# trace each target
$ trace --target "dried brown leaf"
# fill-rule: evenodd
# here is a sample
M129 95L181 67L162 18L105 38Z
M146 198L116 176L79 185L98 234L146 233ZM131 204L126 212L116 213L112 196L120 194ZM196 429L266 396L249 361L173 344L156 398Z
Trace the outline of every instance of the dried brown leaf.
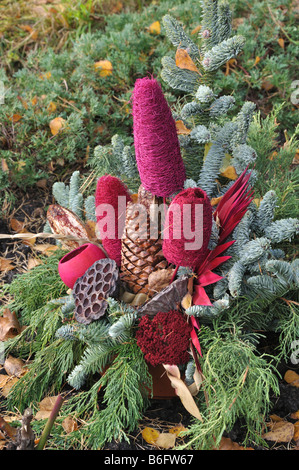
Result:
M237 443L231 440L230 438L222 437L220 443L219 447L215 450L230 450L228 451L237 450L255 450L251 448L246 448L241 446Z
M0 272L6 272L15 269L15 267L11 260L6 258L0 257Z
M68 434L72 432L77 430L78 428L78 424L76 420L69 416L65 418L62 423L62 426L66 433Z
M4 368L6 372L9 376L21 377L26 371L25 367L24 369L25 364L23 360L19 358L16 358L10 355L6 358L6 359L4 363Z
M5 433L8 437L12 439L16 436L17 430L17 429L11 426L10 425L4 418L0 416L0 430ZM5 438L3 434L3 439ZM1 435L0 438L1 440Z
M21 332L21 328L17 318L15 312L11 312L7 307L3 312L3 316L1 317L0 318L0 341L6 341L7 339L12 338L16 336Z
M273 423L269 432L265 432L262 436L262 438L269 441L278 442L289 442L293 439L294 433L294 426L292 423L285 421L278 421Z
M160 433L154 444L157 447L161 449L169 449L174 447L176 440L176 434L174 433Z
M295 371L289 370L285 373L284 379L287 383L293 386L298 387L299 387L299 376Z
M11 376L7 376L8 378L4 385L0 387L1 394L6 398L7 398L13 386L18 382L19 378L17 377Z
M168 269L162 269L155 271L154 271L149 275L148 280L149 289L155 292L159 292L170 284L170 282L174 271L173 267Z

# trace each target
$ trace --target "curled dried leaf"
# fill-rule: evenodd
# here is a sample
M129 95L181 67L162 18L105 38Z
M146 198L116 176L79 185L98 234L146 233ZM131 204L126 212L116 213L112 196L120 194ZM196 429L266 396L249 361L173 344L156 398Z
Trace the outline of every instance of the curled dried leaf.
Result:
M162 269L155 271L154 271L149 275L148 280L149 289L155 292L159 292L170 284L170 283L174 270L173 268L169 268L167 269Z
M180 398L183 405L188 412L193 416L201 421L203 421L202 417L198 408L187 386L184 382L180 377L179 370L177 366L163 364L166 371L168 377L176 391L176 393Z
M89 239L89 234L85 226L78 216L72 211L61 206L57 204L51 204L47 212L47 219L53 233L59 235L74 237L82 239L81 243L75 240L63 240L62 243L67 249L74 249L78 247Z
M270 431L263 434L262 438L269 441L280 442L290 442L293 438L295 429L293 424L289 422L285 421L277 421L272 426Z

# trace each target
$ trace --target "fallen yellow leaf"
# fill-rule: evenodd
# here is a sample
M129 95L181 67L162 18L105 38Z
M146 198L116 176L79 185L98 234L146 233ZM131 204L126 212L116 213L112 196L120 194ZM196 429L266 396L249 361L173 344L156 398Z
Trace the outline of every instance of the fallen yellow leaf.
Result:
M45 80L47 80L51 78L51 72L49 71L47 72L46 72L40 75L39 78L41 78L43 80L47 79Z
M182 120L179 120L175 122L177 134L180 135L189 135L191 131L185 125Z
M25 31L27 31L30 35L32 40L36 41L38 37L38 32L33 29L30 25L20 25L20 28Z
M227 166L225 170L221 173L221 176L225 177L231 180L235 180L239 177L238 176L234 167L230 165L231 166Z
M142 438L149 444L154 444L158 438L160 434L160 432L152 428L148 427L147 427L142 430Z
M20 114L16 113L17 114L13 114L9 119L11 122L16 123L22 119L22 116Z
M295 371L289 370L285 373L284 378L284 380L289 384L296 387L299 387L299 376Z
M160 34L161 30L161 25L159 21L156 21L154 22L150 25L148 29L151 34L158 34L156 35Z
M278 41L279 46L283 49L285 48L285 42L283 38L279 38Z
M180 69L185 69L199 73L199 71L195 64L185 49L180 49L179 47L176 52L175 59L177 67L182 68Z
M169 429L169 433L175 434L178 438L181 433L186 431L186 428L182 425L179 425L175 426Z
M261 58L258 56L256 56L255 61L253 65L254 66L255 66L260 62Z
M57 117L52 120L51 120L49 125L53 136L57 135L61 130L65 128L65 120L61 117Z
M189 293L187 293L184 297L181 302L181 306L186 310L190 307L191 307L192 303L192 295Z
M111 62L108 60L101 60L97 62L94 65L95 70L99 72L99 74L101 77L105 77L111 75L113 71L113 67Z
M212 197L211 202L212 207L217 205L219 203L223 196L221 196L217 198L213 198Z
M52 113L55 112L57 107L55 103L51 101L48 106L47 108L48 112Z
M191 32L191 35L193 35L197 33L201 30L201 25L196 26Z
M298 165L299 163L299 150L298 148L292 162L292 165Z
M230 59L226 64L226 66L225 75L228 76L231 70L234 69L237 63L237 60L234 58Z

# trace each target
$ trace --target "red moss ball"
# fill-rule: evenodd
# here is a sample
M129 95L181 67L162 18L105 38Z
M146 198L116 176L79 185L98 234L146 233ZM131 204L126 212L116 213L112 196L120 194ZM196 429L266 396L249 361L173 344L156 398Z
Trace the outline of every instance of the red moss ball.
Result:
M147 362L154 366L161 364L166 364L175 365L184 364L188 362L190 358L189 350L190 340L190 336L192 327L187 322L183 315L178 311L172 310L166 313L162 312L157 313L153 319L146 315L142 317L136 335L137 343L144 355Z

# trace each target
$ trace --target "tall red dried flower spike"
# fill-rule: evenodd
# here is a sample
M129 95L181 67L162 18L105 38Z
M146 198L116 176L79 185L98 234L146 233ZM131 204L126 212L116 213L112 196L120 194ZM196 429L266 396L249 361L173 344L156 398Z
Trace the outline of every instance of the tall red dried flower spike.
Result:
M163 252L166 259L171 263L177 266L187 266L196 269L205 259L208 254L208 246L211 234L212 226L212 207L206 192L199 188L189 188L180 192L173 200L168 209L164 229Z
M134 142L136 159L141 181L144 188L156 196L163 197L167 197L182 189L186 178L185 167L181 156L179 143L177 135L175 122L167 102L164 96L160 85L155 79L151 79L146 77L146 78L136 80L133 95L133 124Z
M95 197L97 224L102 244L108 255L112 260L113 258L119 267L121 264L121 239L125 223L126 204L131 201L131 197L127 188L118 178L110 175L105 175L98 179Z

